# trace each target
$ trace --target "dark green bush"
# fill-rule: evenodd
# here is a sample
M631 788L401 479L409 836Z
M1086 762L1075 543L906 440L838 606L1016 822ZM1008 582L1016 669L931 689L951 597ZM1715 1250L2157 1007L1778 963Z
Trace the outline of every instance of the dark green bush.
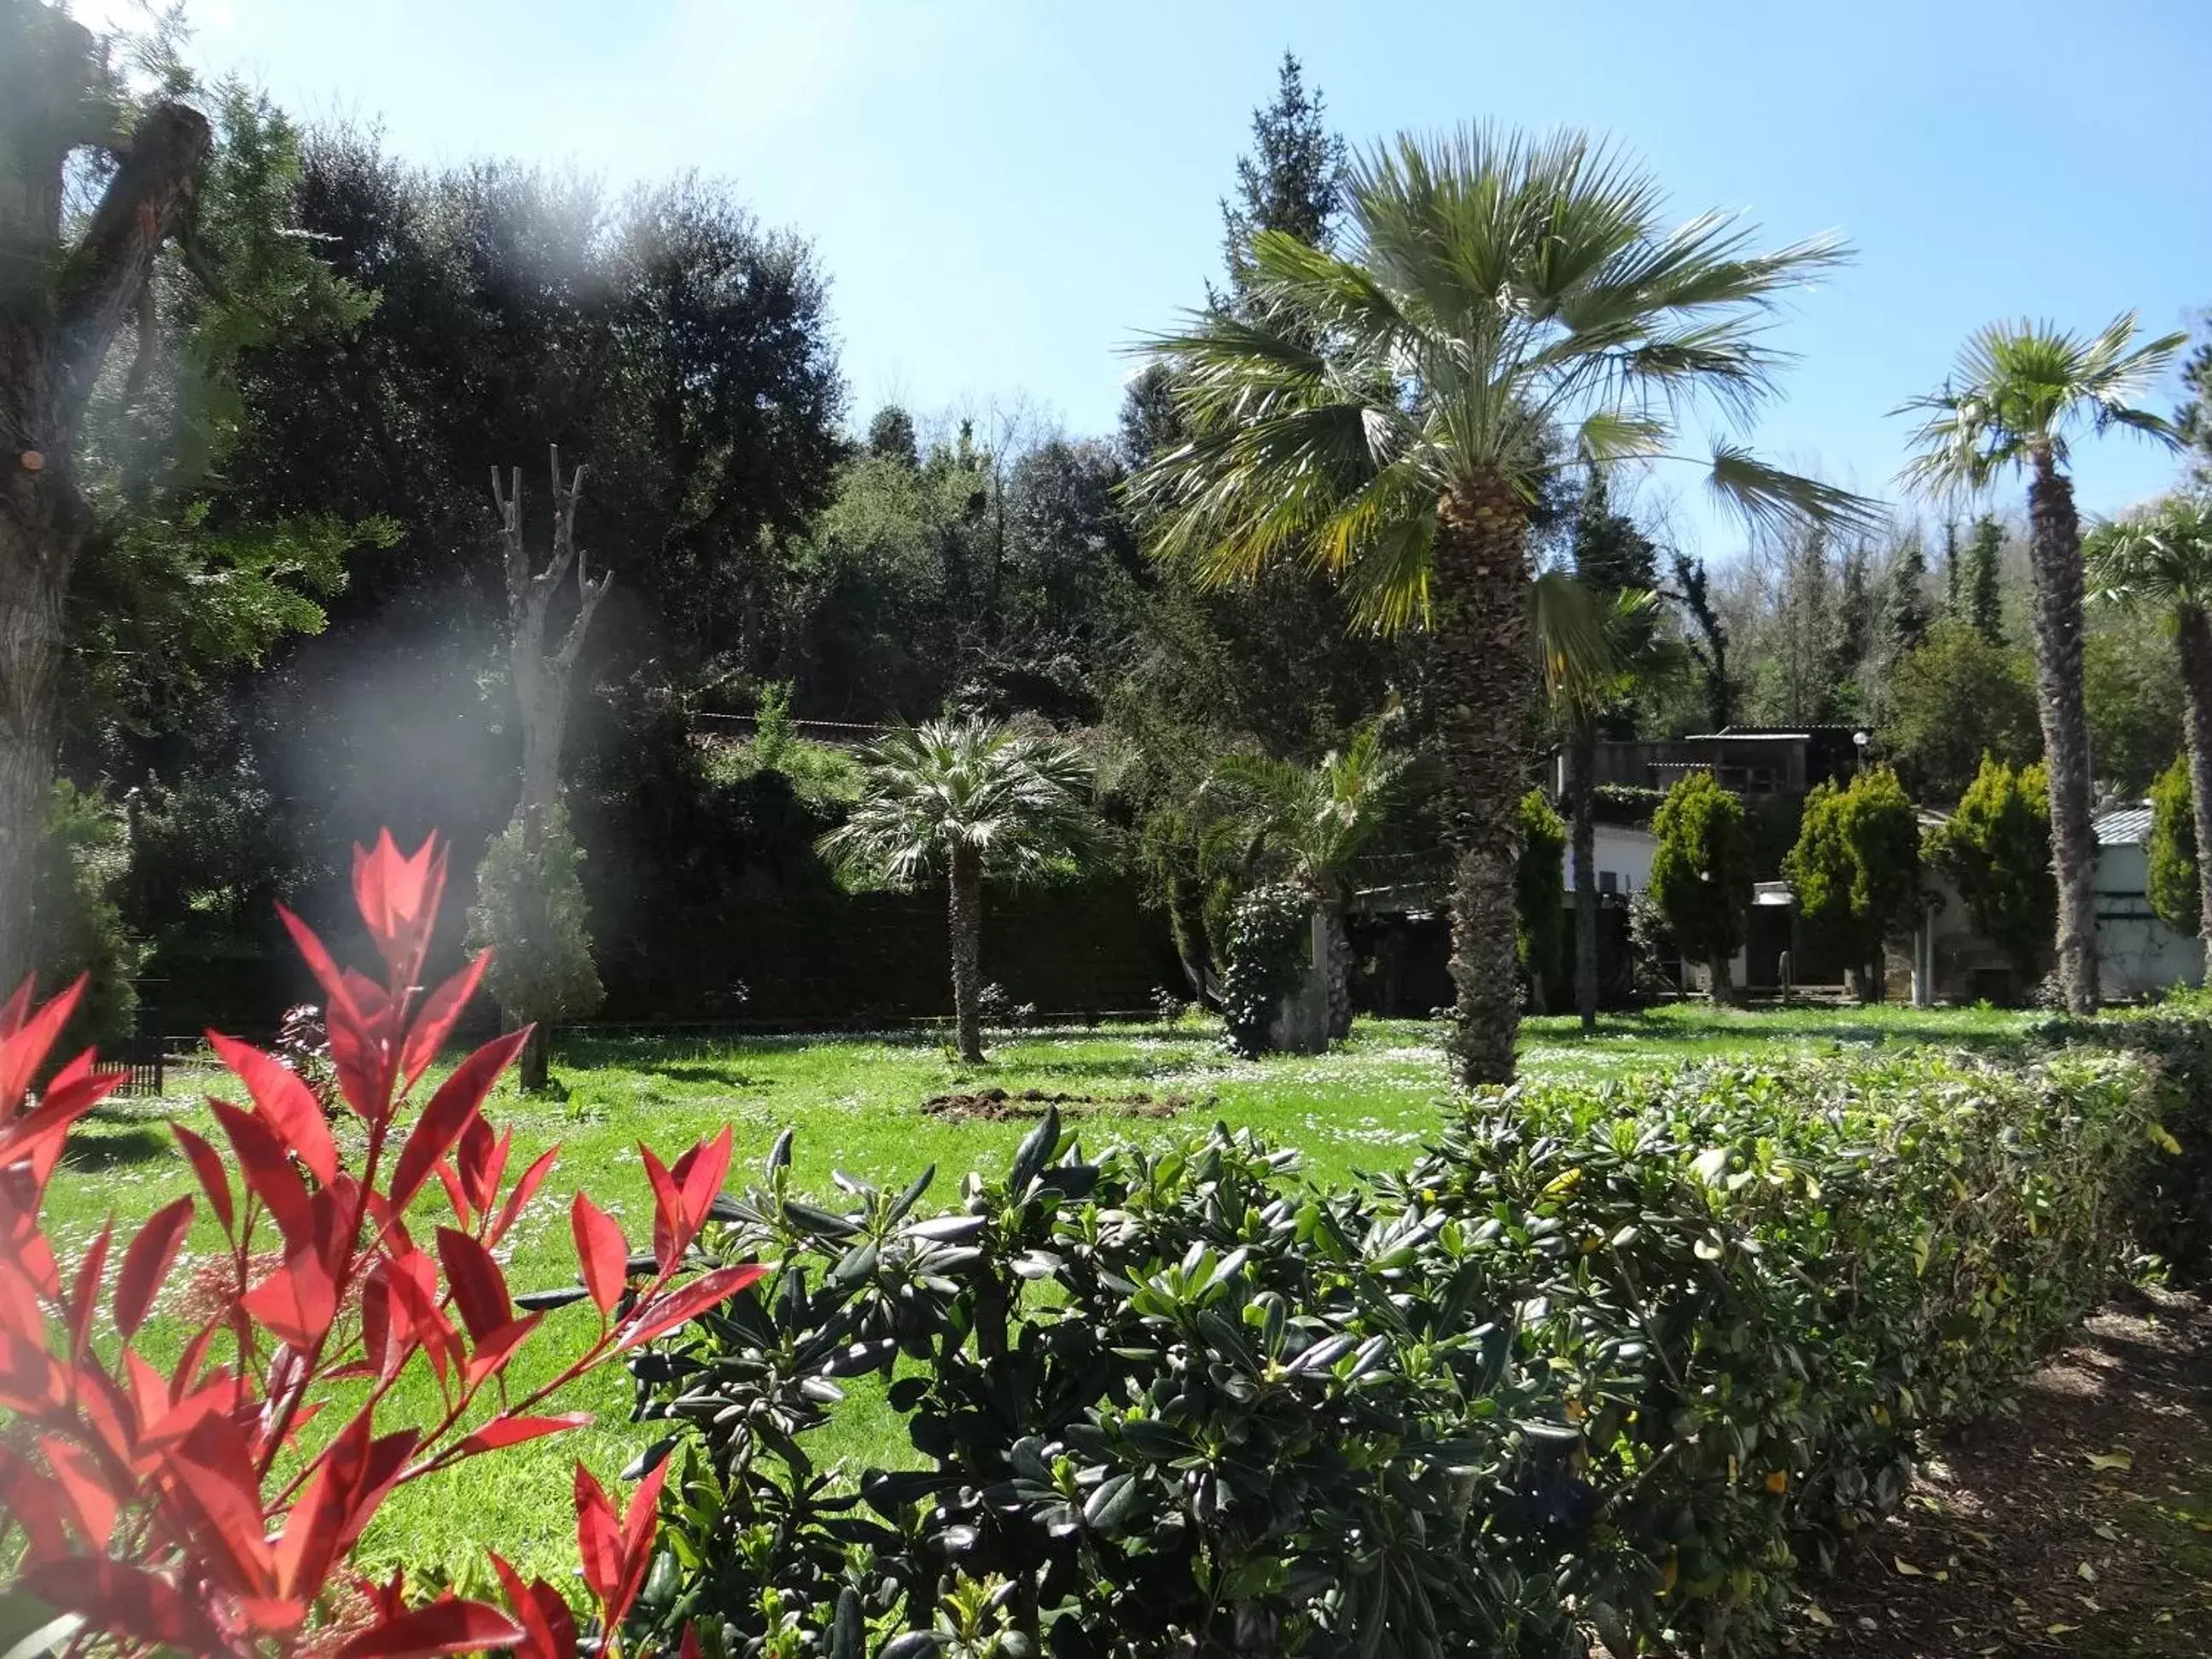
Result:
M1268 1026L1279 1001L1294 989L1310 959L1310 931L1313 906L1311 897L1297 887L1273 883L1254 886L1237 898L1230 927L1221 998L1228 1047L1235 1054L1249 1059L1267 1051Z
M2167 1086L2142 1055L2064 1052L2017 1067L1924 1054L1766 1071L1714 1069L1592 1093L1552 1089L1485 1097L1403 1176L1332 1194L1302 1185L1291 1155L1223 1128L1164 1151L1118 1147L1088 1163L1054 1118L1037 1126L1002 1179L966 1178L955 1213L917 1220L930 1176L896 1196L846 1179L834 1211L794 1197L781 1144L758 1188L721 1201L714 1251L777 1264L763 1285L635 1362L641 1414L671 1431L647 1456L682 1459L646 1617L669 1628L694 1617L721 1654L895 1659L943 1655L1581 1656L1592 1632L1620 1656L1667 1641L1724 1654L1762 1651L1793 1575L1900 1501L1921 1431L1990 1409L2099 1291L2128 1248L2128 1208ZM823 1470L808 1449L853 1378L872 1374L912 1440L914 1468Z

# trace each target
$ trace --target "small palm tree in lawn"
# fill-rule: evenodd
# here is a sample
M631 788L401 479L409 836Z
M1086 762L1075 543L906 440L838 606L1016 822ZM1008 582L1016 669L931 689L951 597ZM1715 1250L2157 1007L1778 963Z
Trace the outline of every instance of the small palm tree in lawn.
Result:
M2095 529L2087 540L2087 570L2092 588L2108 601L2153 608L2167 617L2174 631L2185 701L2185 735L2197 847L2212 848L2212 499L2198 494L2168 497L2148 511ZM2200 934L2208 950L2208 977L2212 977L2212 882L2200 882Z
M1669 228L1656 183L1605 145L1573 132L1535 139L1486 127L1439 138L1403 137L1353 168L1345 246L1324 251L1274 232L1252 239L1244 306L1194 315L1186 331L1150 343L1170 371L1188 441L1151 464L1132 486L1157 525L1156 550L1218 585L1250 580L1272 562L1291 560L1335 573L1363 623L1387 629L1422 627L1451 810L1455 1069L1470 1084L1510 1081L1519 1012L1514 909L1526 724L1535 690L1528 538L1534 502L1559 471L1668 455L1685 416L1705 400L1741 415L1771 390L1778 359L1759 341L1778 295L1840 261L1840 246L1825 238L1761 252L1736 220L1711 214ZM1713 484L1754 520L1870 517L1856 496L1765 465L1732 442L1712 455Z
M959 1054L971 1064L983 1060L979 1008L981 883L987 874L1020 878L1073 855L1089 825L1091 772L1087 760L1065 742L1022 732L1003 723L966 718L935 721L893 732L864 752L861 793L848 822L821 838L820 850L842 868L860 877L907 887L941 873L947 884L950 950Z
M2088 338L2037 322L1993 323L1972 336L1943 391L1904 405L1925 414L1903 477L1912 487L1946 498L1980 491L2000 474L2022 469L2028 476L2033 610L2039 702L2048 772L2054 868L2059 890L2058 967L2069 1011L2093 1012L2099 995L2094 889L2096 848L2092 819L2091 761L2082 690L2083 574L2079 520L2069 476L2069 439L2086 424L2098 433L2117 425L2172 446L2178 437L2168 421L2130 402L2157 380L2187 337L2178 332L2137 345L2136 318L2128 313Z
M1686 669L1691 659L1685 645L1662 632L1664 603L1655 591L1637 588L1586 593L1563 577L1539 577L1538 614L1545 690L1567 726L1565 804L1568 816L1575 917L1575 993L1581 1024L1586 1033L1595 1029L1598 994L1598 901L1595 862L1595 769L1601 723L1607 713L1640 690ZM1577 606L1587 610L1587 620L1572 618ZM1554 582L1565 583L1565 591L1553 592Z
M1411 763L1385 746L1381 719L1364 724L1347 744L1310 768L1257 755L1233 755L1218 763L1202 792L1208 805L1222 809L1249 835L1248 864L1274 862L1314 899L1326 942L1329 1036L1339 1040L1351 1033L1350 947L1344 919L1350 880L1360 860L1370 851L1402 797Z

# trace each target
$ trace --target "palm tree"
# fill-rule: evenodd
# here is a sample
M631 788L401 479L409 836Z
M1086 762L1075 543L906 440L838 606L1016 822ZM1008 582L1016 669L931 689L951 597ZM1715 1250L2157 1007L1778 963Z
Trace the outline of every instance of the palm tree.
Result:
M1598 993L1598 903L1595 864L1595 768L1601 723L1608 710L1644 686L1684 669L1691 659L1686 646L1660 632L1664 602L1657 592L1644 588L1585 592L1582 602L1592 611L1589 625L1570 630L1553 621L1568 609L1546 593L1549 578L1539 577L1538 615L1546 694L1567 723L1565 801L1569 822L1575 917L1575 992L1582 1027L1586 1033L1595 1028Z
M2091 765L2081 680L2084 585L2079 521L2066 466L2069 438L2086 421L2095 432L2117 425L2173 445L2178 437L2169 422L2127 401L2160 374L2187 337L2179 332L2135 346L2136 319L2130 312L2087 339L2037 321L1990 324L1970 337L1944 390L1903 406L1926 412L1903 477L1915 488L1947 498L1980 490L2002 471L2027 470L2039 706L2048 769L2054 868L2059 891L2058 967L2069 1011L2094 1012L2099 995L2094 893L2095 846L2091 812Z
M1346 747L1332 750L1311 768L1257 755L1231 755L1218 764L1202 792L1210 804L1224 809L1249 835L1248 864L1279 863L1290 880L1312 896L1324 932L1329 1036L1339 1040L1351 1033L1350 947L1344 919L1347 883L1359 860L1370 849L1403 793L1410 762L1384 747L1382 719L1359 726Z
M1552 472L1665 454L1682 413L1704 396L1741 413L1770 391L1778 359L1759 343L1759 325L1783 289L1839 262L1843 250L1826 238L1760 253L1735 220L1711 214L1667 229L1656 183L1605 146L1573 132L1535 140L1486 127L1439 138L1403 137L1353 167L1346 245L1339 253L1267 232L1252 239L1244 307L1193 315L1186 331L1150 343L1171 373L1188 441L1150 464L1133 487L1158 524L1157 550L1214 583L1239 582L1285 559L1334 572L1362 622L1383 629L1423 626L1452 813L1455 1065L1468 1083L1510 1081L1517 1019L1514 899L1525 724L1534 690L1528 536L1533 503ZM1856 496L1779 471L1728 443L1713 454L1713 483L1754 520L1867 514Z
M1077 750L1060 740L1025 734L1001 723L971 718L933 721L892 732L864 753L862 793L848 821L820 839L820 849L843 870L903 887L942 870L948 884L951 958L959 1054L969 1063L983 1060L979 1013L981 885L985 874L1030 875L1076 850L1089 821L1090 764Z
M2154 607L2169 617L2174 630L2185 700L2185 732L2197 847L2212 848L2212 499L2200 494L2170 496L2148 511L2095 529L2088 541L2088 573L2093 587L2107 600ZM2212 881L2200 881L2200 933L2208 951L2208 978L2212 978Z

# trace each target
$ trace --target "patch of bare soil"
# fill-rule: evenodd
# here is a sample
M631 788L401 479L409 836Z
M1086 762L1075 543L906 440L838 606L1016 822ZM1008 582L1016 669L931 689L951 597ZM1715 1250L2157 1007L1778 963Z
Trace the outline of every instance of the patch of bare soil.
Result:
M2134 1291L2094 1315L2026 1387L2017 1411L1977 1425L1938 1448L1900 1512L1874 1531L1828 1580L1808 1579L1784 1646L1828 1659L1894 1659L2034 1655L2155 1656L2166 1659L2212 1653L2212 1307L2197 1296Z
M1048 1108L1057 1108L1064 1119L1103 1114L1158 1118L1173 1117L1194 1106L1211 1106L1215 1097L1195 1100L1187 1095L1171 1094L1158 1098L1142 1091L1120 1096L1066 1093L1030 1089L1013 1093L999 1087L976 1092L941 1094L925 1100L921 1109L925 1114L984 1121L1042 1118Z

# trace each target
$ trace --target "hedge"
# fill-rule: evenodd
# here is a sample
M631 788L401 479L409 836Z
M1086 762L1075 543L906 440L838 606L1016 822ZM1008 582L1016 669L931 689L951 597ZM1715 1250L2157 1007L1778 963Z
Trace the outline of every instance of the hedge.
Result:
M723 1200L716 1253L775 1263L761 1286L635 1363L639 1414L669 1429L639 1466L676 1456L669 1544L639 1619L665 1630L696 1618L712 1651L763 1656L1514 1655L1536 1659L1673 1643L1741 1655L1768 1650L1793 1580L1902 1499L1922 1435L1997 1405L2131 1254L2175 1087L2172 1060L2074 1047L2013 1066L1922 1052L1765 1069L1711 1069L1592 1092L1541 1088L1480 1099L1402 1175L1328 1193L1299 1182L1295 1155L1222 1127L1164 1150L1119 1146L1091 1161L1054 1117L1041 1122L1000 1176L967 1176L952 1213L921 1218L931 1173L897 1194L848 1181L835 1212L792 1194L786 1138L754 1188ZM908 1431L916 1468L825 1471L807 1450L853 1378L872 1376Z

